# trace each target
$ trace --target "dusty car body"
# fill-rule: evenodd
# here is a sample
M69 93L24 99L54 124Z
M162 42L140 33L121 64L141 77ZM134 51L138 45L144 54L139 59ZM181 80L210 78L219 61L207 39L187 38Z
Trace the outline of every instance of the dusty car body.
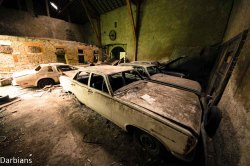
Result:
M64 90L72 92L78 99L81 102L128 132L143 133L138 136L141 144L152 152L157 152L156 148L159 143L176 156L185 160L193 152L196 147L200 133L202 111L198 96L194 93L143 80L140 75L129 66L94 66L81 69L73 76L71 77L60 76L60 83ZM153 145L152 140L156 140Z
M62 63L50 63L48 64L41 64L36 67L35 68L35 69L30 70L26 70L18 72L14 72L12 76L13 80L12 81L12 85L19 85L23 87L34 87L38 86L38 87L42 88L47 85L58 83L59 83L59 76L65 71L75 70L78 69L70 65Z
M122 63L124 64L120 64L120 66L131 66L137 71L144 77L154 81L156 81L160 83L167 84L168 86L171 85L178 86L179 88L183 88L183 89L195 92L196 94L200 94L202 89L201 90L201 85L197 82L189 79L178 77L163 73L161 71L156 65L152 64L145 64L127 63Z

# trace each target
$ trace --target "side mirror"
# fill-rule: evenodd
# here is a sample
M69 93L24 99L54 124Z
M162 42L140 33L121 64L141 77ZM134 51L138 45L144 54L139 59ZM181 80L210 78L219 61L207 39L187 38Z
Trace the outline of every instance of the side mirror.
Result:
M218 128L222 118L222 115L218 107L215 106L211 106L208 110L205 115L204 122L204 127L206 132L209 137L213 137L215 134Z

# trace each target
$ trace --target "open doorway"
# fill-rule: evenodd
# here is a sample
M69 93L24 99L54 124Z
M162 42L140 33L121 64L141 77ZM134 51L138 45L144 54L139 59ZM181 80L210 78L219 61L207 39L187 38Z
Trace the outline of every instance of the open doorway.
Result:
M111 50L111 52L110 56L111 60L119 60L120 58L120 52L125 52L124 48L123 48L119 46L116 47Z

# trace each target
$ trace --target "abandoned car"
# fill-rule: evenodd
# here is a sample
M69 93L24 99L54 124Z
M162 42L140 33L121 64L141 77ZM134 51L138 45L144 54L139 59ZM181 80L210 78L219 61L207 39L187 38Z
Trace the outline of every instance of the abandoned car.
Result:
M145 78L158 83L162 83L168 85L168 86L172 86L187 90L188 90L195 93L199 95L201 94L201 86L198 82L188 79L176 76L170 75L169 74L169 73L162 72L156 65L150 64L129 63L122 63L124 64L120 64L120 66L132 66L135 70L139 72L141 76Z
M74 76L70 77L64 75L60 76L60 83L64 90L73 93L79 101L103 116L111 121L129 133L133 133L142 146L152 155L157 155L161 153L162 149L167 149L174 155L179 158L184 159L190 158L195 151L200 133L202 114L202 109L200 103L199 98L195 93L159 84L145 80L130 66L93 66L85 68L79 69Z
M48 64L41 64L36 67L35 68L35 69L30 70L26 70L18 72L14 72L12 76L12 85L19 85L23 87L37 87L42 88L46 86L47 85L52 85L56 83L59 83L59 77L63 72L67 71L76 70L77 68L67 64L61 63L50 63Z

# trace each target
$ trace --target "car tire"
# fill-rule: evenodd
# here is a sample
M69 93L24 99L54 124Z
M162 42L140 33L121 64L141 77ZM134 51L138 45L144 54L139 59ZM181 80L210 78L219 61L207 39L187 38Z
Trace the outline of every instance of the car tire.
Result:
M9 101L9 95L1 96L0 94L0 104L1 104L5 103Z
M157 139L145 132L140 130L135 130L134 132L134 136L137 141L139 142L143 149L144 149L151 155L155 157L159 156L161 155L164 148L163 147L163 146Z
M39 88L43 88L48 85L54 85L55 84L54 80L49 78L47 78L39 80L38 85Z
M213 106L212 105L205 115L204 124L204 128L206 132L209 137L213 137L215 135L217 128L218 128L222 118L222 115L218 108L219 107Z

